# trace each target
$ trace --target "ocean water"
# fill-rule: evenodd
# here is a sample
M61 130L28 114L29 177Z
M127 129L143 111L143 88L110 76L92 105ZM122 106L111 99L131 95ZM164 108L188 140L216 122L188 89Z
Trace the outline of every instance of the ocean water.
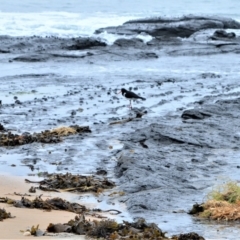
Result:
M126 0L105 0L101 1L95 0L90 0L86 1L80 0L37 0L23 0L19 1L13 0L0 0L0 35L21 36L33 36L31 35L46 36L73 37L84 36L94 36L94 31L99 28L103 27L119 25L129 20L146 17L161 16L174 17L189 14L200 14L215 15L234 18L232 19L240 20L240 0L219 0L218 2L211 0L200 0L196 1L190 0L170 0L166 1L160 0L147 0L149 1L139 0L132 1ZM96 36L105 39L110 43L114 41L116 37L109 34L104 33Z

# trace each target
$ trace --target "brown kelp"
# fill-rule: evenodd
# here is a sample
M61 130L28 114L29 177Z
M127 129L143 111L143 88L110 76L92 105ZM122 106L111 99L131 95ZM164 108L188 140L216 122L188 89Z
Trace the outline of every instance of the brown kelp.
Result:
M5 209L1 209L0 207L0 221L4 221L3 220L8 218L12 218L11 213L10 212L6 212L6 210Z
M92 175L91 176L75 175L68 173L64 174L48 174L46 179L37 182L35 181L31 181L27 179L25 179L26 182L31 183L39 183L39 189L47 191L57 191L60 189L64 191L73 192L92 192L99 193L103 191L105 189L110 189L114 187L115 186L114 182L111 181L106 178L99 178Z
M88 126L84 126L72 125L74 126L66 127L62 127L50 130L46 130L41 132L42 133L34 133L30 134L30 133L17 134L13 133L10 131L6 132L6 130L2 133L0 133L0 146L15 146L33 143L33 142L48 143L57 143L62 141L62 137L63 137L75 134L87 133L91 132L90 128Z
M118 223L114 220L109 219L100 221L94 220L86 220L83 214L82 215L76 216L75 219L71 220L67 223L63 224L56 224L50 223L47 229L48 232L52 232L57 233L62 232L66 232L78 234L84 234L91 238L113 240L147 240L167 240L171 239L180 240L204 240L204 238L200 236L196 233L190 233L177 235L170 238L166 236L166 235L156 224L152 223L146 223L145 219L141 218L136 221L131 223L123 220L123 223Z
M71 203L58 197L53 198L49 198L45 200L43 200L40 195L39 197L37 197L33 200L27 199L29 198L22 197L21 200L16 200L5 197L0 197L0 202L5 203L11 204L16 207L23 208L32 208L43 209L48 211L53 210L63 210L73 212L79 214L84 212L88 209L83 205L76 203Z

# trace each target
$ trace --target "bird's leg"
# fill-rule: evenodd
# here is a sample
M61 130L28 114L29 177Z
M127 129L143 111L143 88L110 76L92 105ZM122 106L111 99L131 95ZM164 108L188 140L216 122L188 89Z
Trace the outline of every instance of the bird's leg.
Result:
M132 109L131 101L130 99L130 103L129 108Z

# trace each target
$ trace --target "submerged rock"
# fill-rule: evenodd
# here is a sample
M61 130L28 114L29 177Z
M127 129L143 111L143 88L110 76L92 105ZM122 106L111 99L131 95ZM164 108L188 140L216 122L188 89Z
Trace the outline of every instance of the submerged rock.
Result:
M194 109L188 109L190 110L186 110L182 113L181 118L186 119L203 119L209 117L211 117L211 114L206 113L200 110Z

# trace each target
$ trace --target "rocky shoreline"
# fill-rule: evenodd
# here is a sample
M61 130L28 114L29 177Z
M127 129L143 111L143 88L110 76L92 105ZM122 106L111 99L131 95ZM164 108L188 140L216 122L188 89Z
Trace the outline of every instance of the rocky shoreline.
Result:
M118 60L122 59L135 60L157 58L164 54L173 56L186 55L205 55L225 53L239 53L239 48L240 38L233 30L240 30L240 23L232 19L213 16L195 16L191 15L183 17L170 19L171 18L153 18L135 20L127 22L120 26L103 28L95 31L96 37L62 38L52 36L44 38L36 36L28 37L13 37L2 35L0 37L1 42L0 51L1 54L19 54L8 61L39 62L44 62L56 59L80 60L81 59L92 61L97 60L101 55L101 60ZM104 39L97 38L97 34L103 33L103 31L120 37L111 45L107 45ZM152 37L152 40L145 42L137 36L142 35L148 35ZM121 36L128 36L128 38L121 38ZM89 50L84 53L83 50Z
M216 229L204 223L195 222L187 213L195 202L201 202L207 192L221 176L237 179L239 166L237 159L240 154L239 147L239 113L240 93L238 85L239 74L237 67L239 63L240 43L239 33L240 24L234 20L213 16L203 17L190 15L180 18L167 19L163 18L145 19L130 21L120 26L96 30L96 34L104 31L120 36L112 45L107 45L103 39L96 38L85 38L65 39L54 37L18 37L0 36L0 61L3 67L0 77L2 88L0 111L0 123L9 131L23 134L25 132L33 133L61 125L71 125L90 126L92 133L86 136L76 135L70 136L63 142L48 146L42 146L38 143L29 144L25 146L0 148L0 164L11 172L12 168L7 166L14 164L22 170L24 174L29 174L28 170L20 165L34 165L34 173L48 171L70 172L88 174L98 171L103 171L117 183L118 189L125 192L125 196L109 197L106 203L111 204L118 202L125 204L133 219L144 217L149 222L156 222L164 230L174 234L185 230L194 231L205 237L217 235L208 229ZM128 109L122 96L115 94L123 87L132 90L147 98L146 103L133 102L133 111ZM132 118L139 112L147 112L144 116L125 123L111 125L112 122ZM146 42L138 36L151 35L152 40ZM12 155L16 159L5 161L7 155ZM228 229L222 235L228 235Z

